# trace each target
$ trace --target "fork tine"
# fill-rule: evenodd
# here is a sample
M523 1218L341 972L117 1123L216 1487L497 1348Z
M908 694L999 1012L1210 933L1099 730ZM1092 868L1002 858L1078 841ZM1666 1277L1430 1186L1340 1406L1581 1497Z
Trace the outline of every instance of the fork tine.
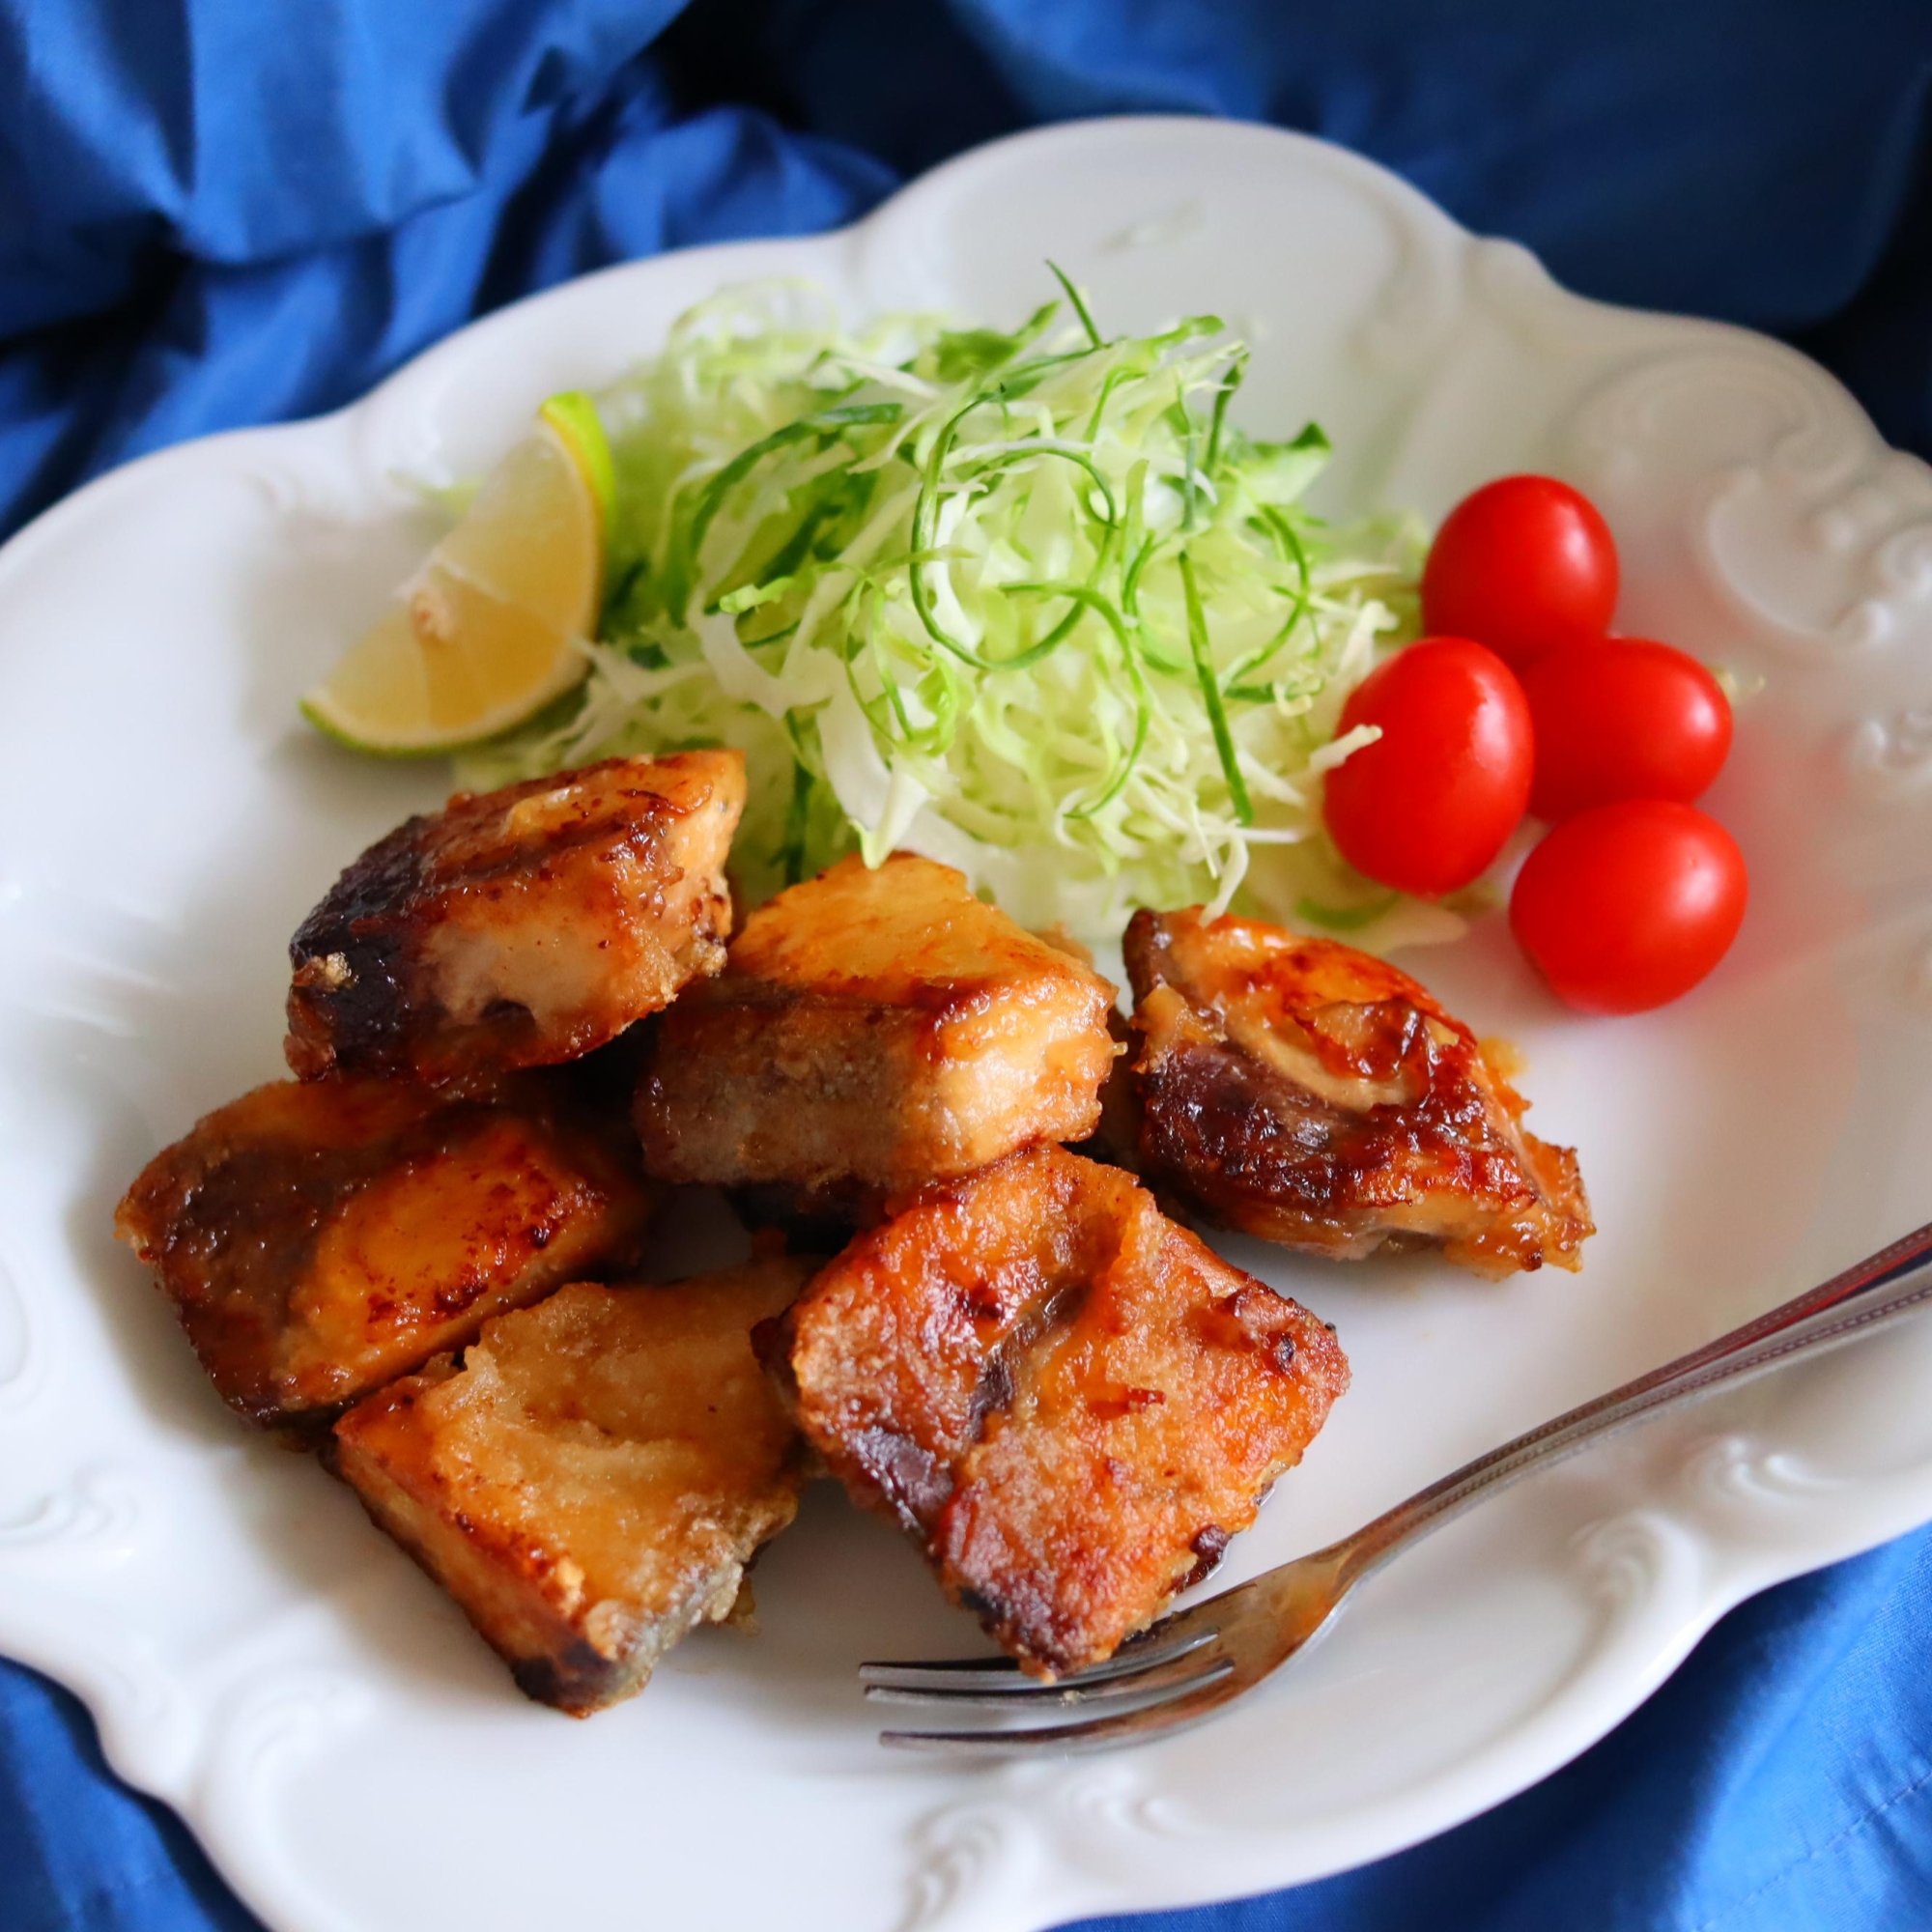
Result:
M1151 1641L1162 1627L1156 1626L1145 1637L1123 1647L1106 1661L1049 1683L1027 1676L1011 1660L1004 1657L895 1662L877 1661L861 1663L859 1675L868 1690L872 1688L910 1690L964 1690L1009 1685L1020 1694L1061 1692L1140 1673L1190 1655L1214 1639L1218 1631L1210 1628L1191 1632L1172 1641Z
M859 1674L864 1683L928 1679L936 1686L975 1680L989 1680L1025 1676L1015 1662L1004 1655L946 1660L868 1661L859 1665Z
M962 1675L933 1688L919 1688L895 1682L867 1682L865 1693L869 1700L897 1703L1039 1710L1043 1707L1075 1707L1180 1690L1221 1675L1229 1666L1224 1660L1202 1654L1203 1638L1181 1648L1179 1654L1137 1670L1100 1677L1048 1683L1026 1677L988 1681Z
M996 1730L944 1731L885 1731L880 1742L890 1747L987 1757L1049 1752L1081 1753L1099 1750L1183 1729L1200 1722L1247 1687L1229 1662L1196 1689L1129 1711L1109 1713L1056 1725Z

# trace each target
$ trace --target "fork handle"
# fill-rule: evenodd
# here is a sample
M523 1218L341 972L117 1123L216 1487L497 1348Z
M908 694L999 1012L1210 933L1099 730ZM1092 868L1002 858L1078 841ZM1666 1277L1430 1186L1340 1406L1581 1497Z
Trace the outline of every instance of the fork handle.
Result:
M1345 1588L1407 1542L1428 1532L1494 1490L1561 1459L1637 1418L1720 1385L1742 1381L1789 1361L1817 1354L1905 1315L1932 1298L1932 1226L1926 1224L1811 1290L1654 1371L1525 1433L1458 1469L1389 1511L1325 1552L1335 1558L1338 1583Z

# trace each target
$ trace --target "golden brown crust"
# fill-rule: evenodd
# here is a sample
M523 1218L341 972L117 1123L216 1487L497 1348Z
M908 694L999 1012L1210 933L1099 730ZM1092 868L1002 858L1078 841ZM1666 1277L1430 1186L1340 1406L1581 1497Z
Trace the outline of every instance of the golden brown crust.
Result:
M540 1306L492 1321L459 1362L447 1355L359 1404L335 1426L335 1463L377 1521L445 1586L531 1697L581 1717L639 1690L663 1653L698 1623L745 1619L745 1570L759 1546L792 1520L803 1473L803 1445L751 1351L750 1329L786 1307L806 1275L800 1264L772 1261L672 1285L567 1286Z
M618 758L481 795L456 794L441 813L412 818L354 862L294 937L287 1060L300 1078L317 1078L335 1068L449 1082L577 1058L609 1041L639 1018L668 1004L687 981L721 968L731 913L723 867L746 794L743 757L735 752L689 752L655 760Z
M693 988L659 1023L637 1104L647 1167L661 1178L742 1187L775 1184L819 1191L864 1186L898 1189L972 1171L1022 1145L1088 1134L1098 1117L1097 1092L1116 1052L1105 1026L1113 989L1097 975L976 898L956 870L903 853L869 870L855 857L771 900L745 923L721 978Z
M346 1402L473 1336L485 1318L536 1299L564 1279L633 1260L648 1215L649 1196L622 1122L583 1111L548 1076L522 1075L487 1094L456 1099L409 1083L351 1078L268 1084L213 1112L148 1165L117 1208L116 1234L151 1265L216 1388L237 1410L262 1423L325 1418Z
M1235 917L1207 921L1198 908L1174 914L1137 913L1123 942L1141 1044L1130 1076L1139 1109L1134 1164L1155 1186L1212 1218L1283 1245L1355 1260L1385 1244L1439 1243L1451 1261L1493 1276L1548 1263L1574 1270L1593 1227L1573 1151L1545 1145L1519 1125L1525 1103L1485 1056L1474 1036L1406 974L1352 948Z
M989 1632L1036 1675L1068 1672L1103 1659L1208 1566L1315 1435L1349 1377L1334 1336L1303 1308L1228 1264L1163 1214L1131 1177L1053 1148L1036 1148L966 1180L926 1190L824 1267L781 1325L776 1343L806 1435L856 1498L894 1517L922 1546L950 1597L978 1612Z

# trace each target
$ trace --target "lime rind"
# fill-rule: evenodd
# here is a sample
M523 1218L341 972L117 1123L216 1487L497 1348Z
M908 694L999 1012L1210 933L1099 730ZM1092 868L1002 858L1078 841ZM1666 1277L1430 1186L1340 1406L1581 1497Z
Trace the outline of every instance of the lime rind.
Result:
M614 512L616 486L614 459L594 401L585 391L574 390L554 394L539 408L539 418L564 441L591 492L599 509L607 543Z

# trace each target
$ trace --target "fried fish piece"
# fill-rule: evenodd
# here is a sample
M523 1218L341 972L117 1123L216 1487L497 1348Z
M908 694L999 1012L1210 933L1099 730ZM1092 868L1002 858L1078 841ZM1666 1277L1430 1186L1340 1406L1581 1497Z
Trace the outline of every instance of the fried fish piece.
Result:
M1156 1187L1231 1227L1304 1251L1355 1260L1380 1247L1439 1243L1448 1259L1492 1277L1550 1264L1575 1270L1593 1227L1574 1151L1542 1143L1519 1124L1526 1104L1486 1057L1476 1037L1406 974L1357 949L1236 917L1208 920L1199 907L1172 914L1136 913L1123 942L1141 1043L1129 1076L1139 1103L1136 1166Z
M1299 1305L1227 1264L1166 1216L1131 1176L1054 1148L1035 1148L963 1181L927 1189L887 1223L862 1236L816 1276L769 1344L807 1436L856 1499L895 1519L922 1548L944 1587L1030 1672L1047 1678L1097 1662L1159 1613L1175 1591L1208 1575L1232 1536L1249 1525L1271 1484L1299 1459L1348 1382L1348 1362L1330 1331Z
M1117 1052L1106 1026L1114 989L1095 973L976 897L956 869L901 853L872 870L856 856L776 896L745 923L720 978L692 988L660 1021L639 1092L637 1115L648 1171L665 1179L742 1187L780 1184L819 1194L855 1186L900 1189L971 1172L1026 1144L1084 1136L1098 1118L1098 1089Z
M324 1420L343 1404L472 1337L487 1317L531 1302L570 1277L633 1261L648 1216L649 1193L623 1122L579 1110L555 1080L526 1074L506 1080L495 1094L455 1099L411 1083L339 1076L314 1083L271 1082L213 1112L147 1166L117 1208L116 1234L151 1265L217 1390L241 1413L267 1424Z
M440 813L410 819L353 863L294 936L286 1052L290 1067L305 1080L341 1070L418 1077L440 1083L578 1058L670 1002L687 982L722 967L731 910L723 868L747 792L744 760L736 751L697 751L656 759L616 758L480 795L457 793Z
M448 1354L357 1405L335 1426L335 1463L375 1520L448 1590L530 1697L582 1717L640 1690L663 1654L697 1624L747 1613L744 1573L757 1548L792 1521L804 1470L804 1446L752 1350L750 1329L786 1307L806 1276L801 1264L773 1260L671 1285L568 1285L537 1307L493 1320L459 1360Z

